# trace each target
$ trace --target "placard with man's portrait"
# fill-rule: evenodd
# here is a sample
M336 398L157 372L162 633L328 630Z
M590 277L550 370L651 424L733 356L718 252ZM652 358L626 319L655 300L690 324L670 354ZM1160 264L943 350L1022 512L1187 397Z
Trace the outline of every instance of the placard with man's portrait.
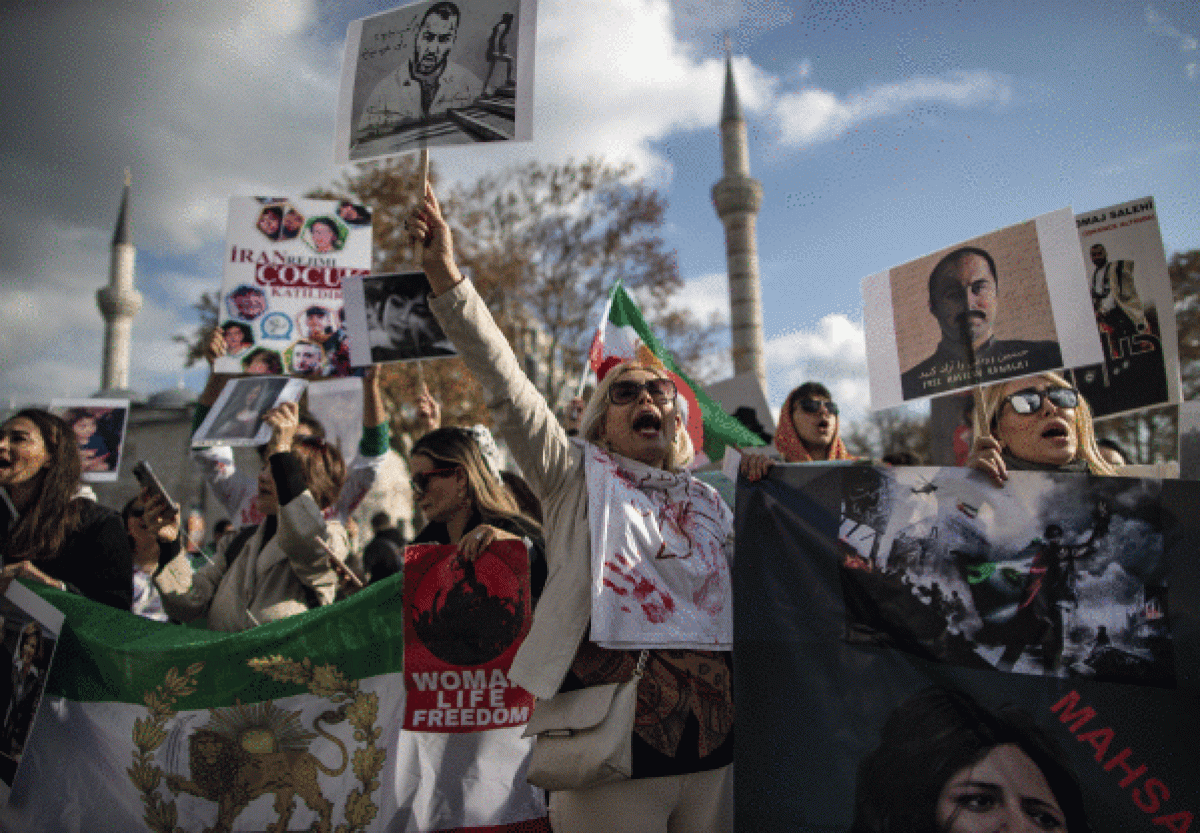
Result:
M1078 280L1083 267L1069 208L959 243L863 280L865 326L873 409L888 408L912 400L1060 368L1085 355L1099 356L1099 343L1091 319L1089 301Z
M342 163L401 153L422 147L531 139L535 0L426 0L352 22L348 28L338 108L334 161Z

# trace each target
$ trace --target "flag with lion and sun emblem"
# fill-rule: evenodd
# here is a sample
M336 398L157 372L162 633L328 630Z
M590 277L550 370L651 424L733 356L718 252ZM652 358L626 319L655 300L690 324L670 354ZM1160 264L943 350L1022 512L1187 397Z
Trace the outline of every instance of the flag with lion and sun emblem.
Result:
M7 805L0 810L0 829L28 831L74 830L229 831L276 829L353 833L360 831L549 831L542 794L524 781L529 744L518 725L453 733L405 731L404 639L405 621L402 578L397 576L362 591L343 602L232 635L154 622L39 585L35 592L66 615L43 700Z

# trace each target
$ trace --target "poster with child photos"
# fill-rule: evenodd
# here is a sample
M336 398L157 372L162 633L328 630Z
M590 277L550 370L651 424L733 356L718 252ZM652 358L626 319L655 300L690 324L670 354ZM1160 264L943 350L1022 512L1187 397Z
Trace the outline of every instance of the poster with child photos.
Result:
M36 721L64 618L63 613L18 582L13 582L0 600L0 666L5 670L0 675L0 718L3 722L0 734L0 805L7 804L21 767L25 749Z
M56 399L51 402L50 411L64 419L74 434L80 451L82 470L82 479L86 482L112 482L118 479L129 408L129 400L107 399Z
M344 324L341 283L344 276L370 273L372 254L372 216L369 208L349 202L302 199L234 197L230 199L223 285L218 325L224 339L226 354L215 363L216 372L298 376L308 378L340 377L350 375L350 347Z
M877 410L956 390L1099 361L1101 352L1089 295L1079 279L1084 267L1072 212L1068 207L955 245L863 279L864 319L872 408Z

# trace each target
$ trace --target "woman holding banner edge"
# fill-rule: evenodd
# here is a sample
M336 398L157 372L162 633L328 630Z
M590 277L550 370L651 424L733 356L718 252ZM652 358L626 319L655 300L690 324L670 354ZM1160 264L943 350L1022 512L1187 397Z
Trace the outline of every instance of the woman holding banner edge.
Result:
M551 792L551 823L557 831L722 831L732 829L731 586L727 559L732 543L732 514L711 489L685 472L693 452L676 407L674 386L664 369L649 361L629 361L611 369L597 387L581 420L585 442L571 441L543 398L527 377L479 296L454 263L452 237L429 187L423 204L406 223L413 240L425 243L423 264L433 289L432 310L470 370L487 392L498 428L544 508L549 576L530 631L513 662L509 677L544 702L575 688L630 680L643 648L649 657L639 684L630 779ZM592 581L597 566L604 570L603 581ZM692 593L671 593L685 585Z

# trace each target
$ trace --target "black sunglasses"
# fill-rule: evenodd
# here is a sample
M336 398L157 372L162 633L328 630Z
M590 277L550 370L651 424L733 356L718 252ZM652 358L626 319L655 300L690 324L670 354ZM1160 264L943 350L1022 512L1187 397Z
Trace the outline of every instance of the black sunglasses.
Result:
M608 398L610 403L614 405L623 405L628 404L640 398L642 390L646 390L654 402L662 404L673 400L677 393L676 385L672 380L663 378L654 378L639 382L628 380L620 380L613 383L608 390Z
M135 518L139 518L143 516L145 512L145 508L141 506L134 506L129 509L129 515Z
M1034 414L1040 410L1047 399L1059 409L1073 409L1079 405L1079 394L1074 388L1066 387L1053 387L1042 391L1032 388L1025 389L1006 396L1003 400L1010 404L1015 412L1022 415Z
M458 470L458 466L452 466L414 474L410 479L410 483L414 492L418 494L422 494L426 491L430 479L436 476L446 476Z
M797 404L805 413L814 414L819 413L823 406L828 414L834 416L838 415L839 411L838 405L834 401L805 398L798 400Z

